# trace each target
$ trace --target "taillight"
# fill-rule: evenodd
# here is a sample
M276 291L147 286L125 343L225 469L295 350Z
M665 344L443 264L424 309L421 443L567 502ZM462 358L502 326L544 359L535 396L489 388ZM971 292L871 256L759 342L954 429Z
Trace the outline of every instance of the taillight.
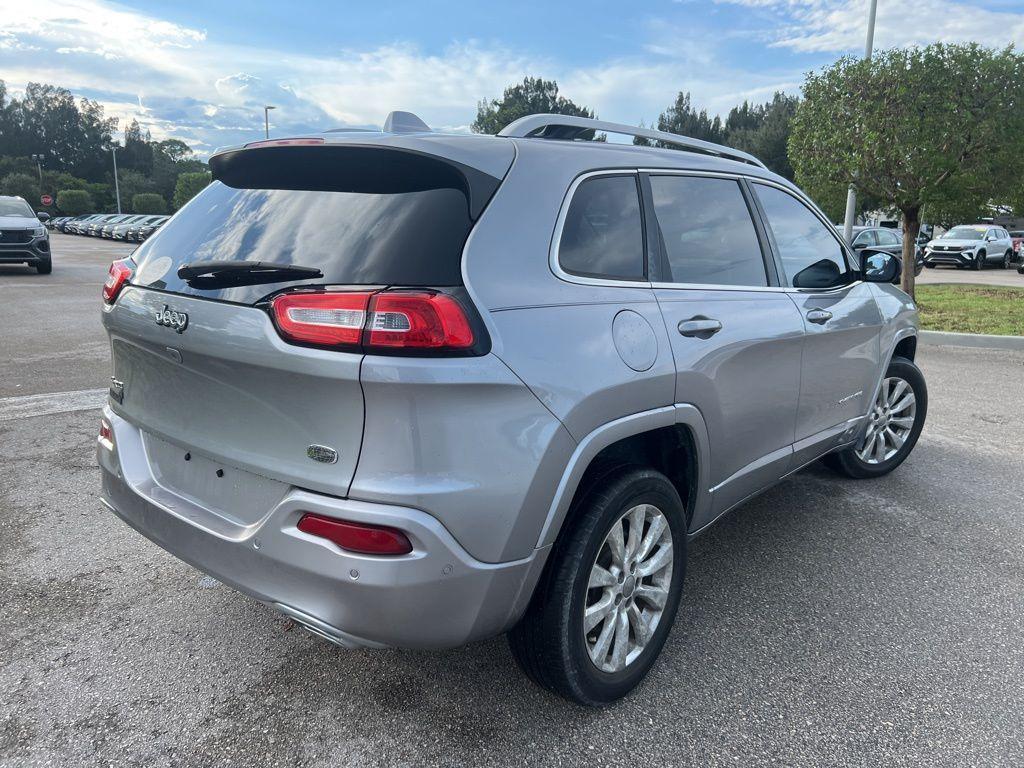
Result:
M408 554L413 550L412 545L406 534L395 528L340 520L307 512L300 520L297 527L301 531L330 541L342 549L362 554L394 556Z
M395 350L457 352L473 348L475 336L467 314L456 299L443 292L409 291L352 292L299 292L280 294L271 301L272 314L279 332L287 341L324 347L361 348L365 351L385 354Z
M107 278L102 288L103 301L107 304L113 304L116 300L120 292L132 274L132 262L128 259L113 261L109 269Z
M347 293L288 293L279 295L272 300L273 315L281 335L289 341L325 346L356 346L360 344L371 293L366 292L351 292Z
M446 294L422 292L384 292L372 296L366 343L366 347L447 350L467 349L474 344L474 335L465 312L456 300Z

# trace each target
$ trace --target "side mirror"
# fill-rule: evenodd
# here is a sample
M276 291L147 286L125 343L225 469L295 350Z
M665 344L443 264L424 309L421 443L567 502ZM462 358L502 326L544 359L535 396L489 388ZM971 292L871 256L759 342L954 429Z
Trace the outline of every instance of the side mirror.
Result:
M901 274L901 263L898 258L886 252L866 249L861 254L861 270L863 279L868 282L891 283L899 278Z
M830 259L823 259L808 266L794 275L792 281L795 288L825 289L837 287L843 283L843 276L837 264Z
M993 242L997 240L997 237L993 235L989 235L985 237L986 242Z
M860 251L866 248L868 246L864 243L854 243L852 247L855 251Z
M46 212L41 211L36 214L38 219L42 222L48 221L52 217Z

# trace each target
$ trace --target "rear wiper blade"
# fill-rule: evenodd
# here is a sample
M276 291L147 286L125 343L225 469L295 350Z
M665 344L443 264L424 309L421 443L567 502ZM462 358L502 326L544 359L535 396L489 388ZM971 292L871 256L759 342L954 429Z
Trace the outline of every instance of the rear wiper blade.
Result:
M216 288L320 278L324 276L319 268L268 262L207 260L187 263L178 268L177 275L191 286L198 288Z

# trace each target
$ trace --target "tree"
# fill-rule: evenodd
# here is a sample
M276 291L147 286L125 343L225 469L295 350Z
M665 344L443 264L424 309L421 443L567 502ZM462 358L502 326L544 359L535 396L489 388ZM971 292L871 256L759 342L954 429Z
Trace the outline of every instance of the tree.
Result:
M857 188L901 213L903 233L903 264L913 264L915 246L923 211L975 210L1015 188L1024 166L1024 58L1009 48L998 52L973 44L935 44L923 48L897 49L878 53L870 61L845 58L806 78L803 100L797 111L789 146L798 181L811 192L856 181ZM903 270L903 290L914 295L914 270Z
M154 193L141 193L134 195L131 199L131 207L133 212L139 214L166 214L166 203L164 199L161 195Z
M153 192L154 187L150 179L138 171L130 169L121 169L119 161L118 175L119 189L122 202L126 204L130 202L136 195ZM113 177L111 173L110 178L110 183L113 184Z
M163 196L167 200L172 199L177 179L180 174L186 172L202 172L206 166L200 161L195 159L191 149L182 141L174 139L153 143L153 154L152 171L150 177L155 191Z
M577 104L560 95L557 83L527 76L522 83L507 87L500 99L490 100L484 99L478 103L478 114L471 127L473 133L496 134L509 124L522 117L533 114L546 113L569 115L591 118L595 116L593 111Z
M211 182L210 174L206 172L199 172L197 173L184 173L178 176L174 192L173 203L175 210L179 209L185 205L189 200L201 191Z
M721 120L718 116L710 117L704 108L698 112L692 105L690 92L679 92L673 105L660 115L657 122L657 130L664 131L692 138L718 143L724 143L724 130ZM638 137L634 141L635 145L648 146L652 143L648 140ZM659 146L670 148L679 148L674 145L654 142Z
M151 136L148 130L143 131L137 120L133 119L131 123L124 130L124 145L119 151L119 164L121 168L134 170L148 176L152 171L154 162L154 153Z
M75 216L91 212L95 210L94 204L92 198L87 191L78 189L68 189L57 192L56 206L64 215Z
M788 141L799 101L797 97L775 92L772 101L762 104L750 104L745 101L741 106L732 108L723 125L724 141L727 145L748 152L764 162L769 169L790 180L794 179L794 172L788 156Z
M0 192L4 195L23 197L32 207L38 207L40 200L38 178L25 173L11 173L0 179Z

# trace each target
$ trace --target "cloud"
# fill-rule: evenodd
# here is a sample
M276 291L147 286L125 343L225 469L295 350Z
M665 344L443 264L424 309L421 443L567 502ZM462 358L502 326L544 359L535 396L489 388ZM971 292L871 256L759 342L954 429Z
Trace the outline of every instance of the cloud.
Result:
M999 48L1011 43L1024 44L1024 13L993 10L950 0L899 0L878 3L876 19L875 48L886 48L934 43L976 41ZM767 37L772 45L803 53L836 53L862 50L865 44L868 15L868 0L853 2L838 0L715 0L721 4L746 6L771 13L776 29Z
M628 123L653 122L681 90L690 90L696 102L719 114L743 99L767 99L776 90L797 91L804 70L822 59L821 53L849 52L862 46L866 12L863 0L849 6L836 0L717 0L721 9L739 5L751 7L741 23L720 23L702 2L690 21L674 26L654 17L639 27L643 38L631 54L591 58L585 66L492 40L460 40L430 52L404 40L363 48L346 48L318 55L229 43L201 29L167 21L102 0L0 0L0 75L15 92L29 81L58 84L98 101L123 123L137 117L157 138L180 138L202 153L262 136L264 104L276 106L270 118L273 132L296 134L343 126L380 125L390 109L411 109L437 128L466 129L481 98L494 97L527 74L557 79L565 96L595 109L602 118ZM926 42L937 37L971 37L995 44L1024 39L1024 19L1015 14L967 7L952 0L907 0L879 4L878 45Z

